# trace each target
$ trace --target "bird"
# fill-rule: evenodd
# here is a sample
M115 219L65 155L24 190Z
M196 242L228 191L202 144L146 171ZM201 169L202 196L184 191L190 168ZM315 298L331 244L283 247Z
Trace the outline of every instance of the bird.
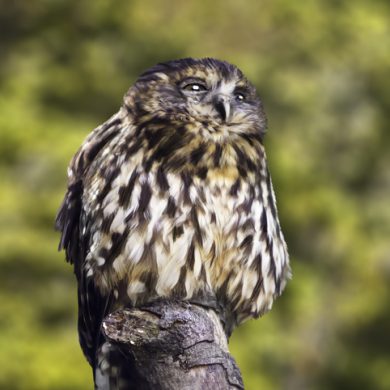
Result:
M89 134L69 164L67 191L56 218L56 227L61 233L59 249L65 249L67 261L73 264L78 286L78 328L81 347L94 372L96 382L102 382L108 369L104 354L111 347L104 343L100 330L103 318L118 308L135 307L163 298L186 301L212 308L219 314L227 334L247 319L260 317L271 309L274 299L281 294L291 274L287 247L280 225L264 144L267 122L262 102L255 89L237 66L212 58L185 58L157 64L141 74L125 95L119 111Z

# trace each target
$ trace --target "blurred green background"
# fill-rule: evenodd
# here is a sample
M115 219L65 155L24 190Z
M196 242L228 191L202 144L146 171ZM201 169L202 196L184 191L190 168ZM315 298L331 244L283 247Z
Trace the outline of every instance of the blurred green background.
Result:
M227 60L238 65L257 87L263 99L269 119L269 132L266 143L283 226L290 250L294 277L270 314L259 320L246 323L235 332L230 342L231 350L241 368L247 389L390 389L390 204L390 133L388 127L390 107L390 2L374 0L245 1L235 0L201 1L144 1L66 0L10 1L0 0L0 389L92 389L90 370L78 345L76 326L76 286L71 267L64 260L64 254L56 251L59 235L53 231L53 220L65 190L67 164L87 133L114 113L121 103L122 96L141 71L158 62L188 56L200 57L209 56Z

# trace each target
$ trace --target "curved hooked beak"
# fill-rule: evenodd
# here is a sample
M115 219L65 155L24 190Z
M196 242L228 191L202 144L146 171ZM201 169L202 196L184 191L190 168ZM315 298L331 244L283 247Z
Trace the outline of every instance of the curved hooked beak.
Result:
M219 114L222 120L226 122L230 119L231 109L230 103L230 99L227 96L219 94L213 98L213 105L216 110Z

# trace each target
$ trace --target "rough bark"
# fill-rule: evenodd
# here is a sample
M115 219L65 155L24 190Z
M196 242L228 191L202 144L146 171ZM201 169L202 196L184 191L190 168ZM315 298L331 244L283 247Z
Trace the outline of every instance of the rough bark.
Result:
M187 389L195 390L202 389L224 390L229 389L243 389L243 384L240 372L234 360L228 350L227 339L220 321L215 312L209 309L183 302L169 301L158 301L143 307L119 310L106 317L103 322L103 333L110 344L119 348L127 365L126 369L131 372L132 386L136 389L178 390Z

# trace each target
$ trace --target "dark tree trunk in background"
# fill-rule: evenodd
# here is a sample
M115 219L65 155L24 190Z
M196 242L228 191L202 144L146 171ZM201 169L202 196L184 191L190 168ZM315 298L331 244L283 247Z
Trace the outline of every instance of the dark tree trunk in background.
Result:
M189 303L168 301L158 301L140 308L118 310L106 317L103 322L103 333L112 346L119 349L123 358L121 363L126 365L125 369L132 383L131 388L138 389L190 390L205 389L219 390L226 389L243 389L243 384L240 372L234 360L228 350L227 339L222 326L215 312Z

